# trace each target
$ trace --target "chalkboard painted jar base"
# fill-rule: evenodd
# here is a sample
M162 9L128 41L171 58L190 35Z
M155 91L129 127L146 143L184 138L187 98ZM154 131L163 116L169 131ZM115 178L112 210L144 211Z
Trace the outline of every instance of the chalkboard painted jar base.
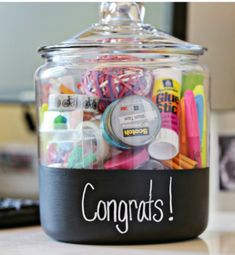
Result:
M205 230L208 220L208 198L209 168L179 171L167 170L160 171L152 170L118 171L57 169L40 166L40 207L41 223L44 230L51 237L59 241L88 244L122 244L153 243L177 241L195 238Z

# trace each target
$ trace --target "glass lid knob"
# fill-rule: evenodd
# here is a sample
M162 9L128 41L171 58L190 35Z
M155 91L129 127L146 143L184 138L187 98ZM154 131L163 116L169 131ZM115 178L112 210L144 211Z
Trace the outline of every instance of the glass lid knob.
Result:
M142 23L144 18L145 10L143 3L139 2L102 2L100 6L100 13L101 23L105 24L112 23L110 24L131 23Z

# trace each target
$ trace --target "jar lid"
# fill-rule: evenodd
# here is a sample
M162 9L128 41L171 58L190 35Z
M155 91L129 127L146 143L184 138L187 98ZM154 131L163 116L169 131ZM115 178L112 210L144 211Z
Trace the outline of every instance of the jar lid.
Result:
M109 51L119 50L118 54L125 52L131 53L132 52L150 53L173 54L202 55L206 49L199 45L189 43L178 39L170 35L159 30L148 24L144 24L143 22L145 11L143 3L137 2L102 2L100 6L100 21L84 31L67 40L56 45L41 47L38 52L43 56L53 53L55 54L63 52L67 53L70 51L74 53L75 50L86 48L98 48Z

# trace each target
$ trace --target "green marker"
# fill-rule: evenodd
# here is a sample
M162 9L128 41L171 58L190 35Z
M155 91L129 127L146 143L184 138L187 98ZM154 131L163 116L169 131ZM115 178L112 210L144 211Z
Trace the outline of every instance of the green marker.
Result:
M186 90L194 90L194 88L198 85L203 85L204 83L204 75L201 73L189 72L187 73L183 73L182 82L181 95L181 99Z
M201 85L197 85L194 90L193 92L195 96L200 95L202 96L203 100L203 128L201 142L201 153L202 167L206 167L207 165L207 120L206 103L206 99L204 89L205 88Z

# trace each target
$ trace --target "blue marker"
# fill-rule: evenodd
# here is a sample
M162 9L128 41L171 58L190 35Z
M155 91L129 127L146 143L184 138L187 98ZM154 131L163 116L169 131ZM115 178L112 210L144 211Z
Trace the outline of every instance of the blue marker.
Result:
M199 129L200 133L200 144L202 144L203 129L203 125L204 111L204 105L203 96L201 95L196 95L195 97L196 105L198 116Z

